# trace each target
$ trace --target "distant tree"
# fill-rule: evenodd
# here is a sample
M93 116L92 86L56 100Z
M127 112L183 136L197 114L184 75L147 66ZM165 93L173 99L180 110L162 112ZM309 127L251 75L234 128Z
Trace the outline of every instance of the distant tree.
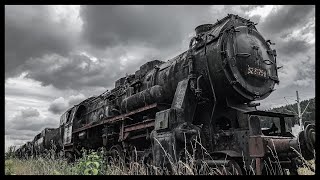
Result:
M5 152L5 159L9 159L15 157L15 154L16 146L11 146L9 147L7 152Z
M304 114L302 116L302 120L303 122L308 121L315 122L315 98L310 98L312 99L302 101L300 104L301 110L302 111L301 113L305 110ZM291 114L295 114L291 111L295 110L296 113L297 111L297 103L293 104L291 104L284 106L279 107L270 109L268 109L265 111L282 113ZM265 117L261 117L261 123L262 127L270 127L272 124L274 119L275 120L277 119L275 118ZM291 122L287 122L290 123L293 127L293 125L298 123L298 117L296 116L293 118L291 118ZM307 105L308 105L307 109L305 109Z

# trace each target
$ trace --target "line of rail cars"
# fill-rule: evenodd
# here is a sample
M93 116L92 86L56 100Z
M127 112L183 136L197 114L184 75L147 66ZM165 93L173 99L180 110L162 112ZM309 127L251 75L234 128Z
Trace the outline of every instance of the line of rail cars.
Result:
M274 86L279 82L276 50L272 49L272 43L261 35L253 22L233 14L229 15L213 24L204 24L195 28L196 36L191 39L188 50L167 61L154 60L144 64L133 74L128 75L117 80L114 88L98 96L89 98L67 110L61 117L59 131L61 142L61 147L68 157L81 156L80 149L96 149L103 147L112 152L117 152L125 159L136 155L145 162L151 162L156 166L167 165L178 160L188 151L194 152L196 158L205 162L209 165L225 163L230 166L237 167L238 172L245 173L244 169L254 168L257 175L265 172L264 160L271 159L274 163L278 162L293 173L296 172L299 156L292 148L298 150L306 160L314 158L315 131L314 125L307 124L305 130L301 132L298 137L293 136L286 124L286 119L294 117L290 114L276 113L257 110L258 101L267 98L274 90ZM261 116L279 118L271 128L265 129L261 127ZM198 147L192 150L192 143L201 143ZM272 150L277 151L278 159L274 159ZM207 152L208 156L203 157L203 149Z

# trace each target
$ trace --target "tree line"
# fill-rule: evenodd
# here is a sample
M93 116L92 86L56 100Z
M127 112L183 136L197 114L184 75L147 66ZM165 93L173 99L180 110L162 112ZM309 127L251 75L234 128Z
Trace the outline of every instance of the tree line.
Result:
M297 103L293 103L295 104L291 104L279 107L266 110L266 111L273 112L283 113L290 114L294 114L295 116L294 118L290 118L286 119L286 121L290 127L294 126L294 125L299 123L298 116L298 112ZM304 115L303 113L302 118L303 123L306 121L310 121L313 123L315 123L315 108L316 110L315 103L315 98L310 98L312 99L305 100L301 102L300 101L301 112L302 114L305 109ZM270 127L274 121L276 124L278 120L275 120L278 118L265 117L261 117L262 121L261 122L262 127ZM307 105L307 109L306 107Z

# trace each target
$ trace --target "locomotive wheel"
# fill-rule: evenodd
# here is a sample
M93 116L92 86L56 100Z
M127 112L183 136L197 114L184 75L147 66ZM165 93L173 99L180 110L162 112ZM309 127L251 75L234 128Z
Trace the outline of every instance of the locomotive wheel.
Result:
M279 167L274 167L273 166L274 170L270 169L267 169L264 165L264 168L262 170L262 175L283 175L285 172L284 171L280 172L280 170L276 168L278 168ZM295 175L296 172L297 174L297 171L293 169L289 169L290 175L293 174L291 175Z
M313 152L314 148L315 140L315 125L313 124L308 124L305 129L304 132L304 136L306 140L306 144L309 151L312 152Z
M314 154L313 152L314 150L310 147L314 145L310 143L310 140L305 137L305 133L306 134L303 130L302 132L300 132L298 136L301 150L301 153L304 159L306 160L310 160L314 158Z
M267 165L267 167L265 164L263 165L261 174L264 175L284 175L286 173L285 170L287 168L285 168L280 164L282 171L280 170L279 165L279 164L275 162L277 161L274 157L270 157L270 158L272 162L268 159L267 160L268 156L261 161L263 162L264 160ZM289 169L289 173L291 174L295 174L295 170L297 174L297 171L294 169L296 168L295 165L291 164L291 167Z
M242 170L240 166L235 160L231 159L230 159L228 164L225 165L227 166L222 166L218 167L219 173L218 171L218 175L243 175L243 174ZM219 160L223 160L225 159L221 159Z

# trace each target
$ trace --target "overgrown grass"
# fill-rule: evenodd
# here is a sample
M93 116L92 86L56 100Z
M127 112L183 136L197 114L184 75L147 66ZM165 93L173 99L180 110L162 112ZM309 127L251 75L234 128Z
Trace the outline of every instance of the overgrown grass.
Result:
M103 152L97 152L91 151L89 152L83 151L83 157L77 160L73 163L68 163L67 159L63 158L62 156L58 157L53 156L49 153L44 157L23 159L19 159L12 157L8 157L5 161L5 174L8 175L166 175L170 174L181 175L195 175L199 174L208 175L214 175L225 174L225 168L211 167L204 163L202 163L200 167L196 167L191 154L186 153L187 158L184 162L180 161L173 163L173 169L170 173L167 168L159 168L148 164L144 164L140 161L133 160L127 165L117 159L106 159ZM304 167L297 170L300 175L312 175L315 173L307 166ZM314 159L306 163L309 163L315 168ZM276 173L275 166L270 174ZM238 174L234 172L230 174Z
M83 155L82 158L78 159L73 163L68 163L67 159L60 157L57 158L48 154L44 157L35 158L31 157L26 159L20 159L12 157L8 158L5 162L5 174L8 175L167 175L172 174L168 169L164 168L159 168L149 164L145 164L140 161L134 160L129 163L130 164L125 164L124 161L117 159L107 158L100 152L88 151L83 151ZM174 169L173 174L181 175L191 175L195 174L195 169L194 165L187 162L178 161L178 162L174 164ZM210 168L206 167L202 174L219 174L216 168Z
M179 156L174 152L175 156L183 159L183 160L171 157L160 144L165 156L169 162L171 169L157 167L150 164L146 164L139 160L137 154L129 163L120 158L120 156L114 157L107 156L106 150L102 148L98 151L92 151L82 150L82 158L76 159L74 163L69 163L62 153L56 154L54 149L49 150L46 154L41 157L28 157L19 159L14 157L14 148L10 148L10 151L5 154L5 174L8 175L219 175L223 174L234 175L239 175L240 164L242 164L242 174L247 175L254 175L255 171L252 160L251 164L246 164L243 154L243 162L239 164L229 162L229 166L226 165L227 157L219 159L225 164L221 166L215 164L207 165L208 161L203 161L206 159L213 159L197 138L195 138L189 146L191 146L190 153L187 149L187 144ZM262 161L267 175L286 175L287 173L282 169L278 155L274 147L267 146L271 155ZM304 160L302 156L297 150L293 149L301 159L303 167L298 169L298 175L313 175L315 168L315 160L308 161ZM196 151L200 150L204 159L197 159L196 158ZM214 162L218 161L210 161Z
M309 167L305 166L306 167L299 168L298 171L299 175L315 175L314 171L312 171ZM315 169L315 160L311 160L306 162L311 166L312 166L313 169Z

